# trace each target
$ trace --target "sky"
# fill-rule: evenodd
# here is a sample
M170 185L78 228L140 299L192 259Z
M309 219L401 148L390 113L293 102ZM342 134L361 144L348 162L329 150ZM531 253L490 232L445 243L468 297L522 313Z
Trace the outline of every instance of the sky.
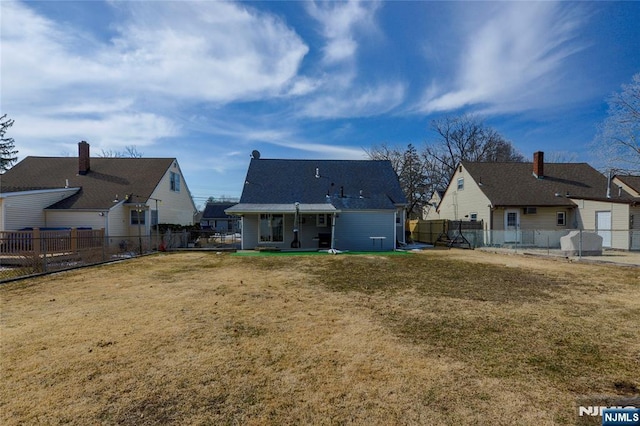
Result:
M16 121L5 135L14 138L20 160L27 156L77 156L79 140L89 141L92 157L133 146L145 157L176 157L197 206L210 197L240 197L252 150L258 150L263 158L319 159L367 159L366 150L379 145L421 147L437 140L430 123L446 116L474 114L505 137L527 158L542 149L546 157L594 163L592 142L607 113L607 98L640 71L640 2L528 2L396 1L336 2L284 1L235 2L213 1L0 1L0 113Z

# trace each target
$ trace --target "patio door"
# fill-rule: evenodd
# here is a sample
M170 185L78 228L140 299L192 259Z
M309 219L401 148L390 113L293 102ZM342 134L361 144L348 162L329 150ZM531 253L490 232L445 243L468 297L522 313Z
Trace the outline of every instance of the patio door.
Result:
M520 232L519 230L520 226L519 209L505 209L504 238L505 242L520 242Z
M610 248L612 243L611 238L611 211L597 211L596 214L596 231L603 239L602 243L603 247Z

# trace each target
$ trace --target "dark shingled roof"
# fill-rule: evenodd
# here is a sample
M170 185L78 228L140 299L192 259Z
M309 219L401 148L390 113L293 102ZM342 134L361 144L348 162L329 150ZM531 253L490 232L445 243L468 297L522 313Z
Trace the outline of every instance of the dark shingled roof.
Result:
M577 199L606 200L608 180L605 176L586 163L544 163L544 176L541 180L533 176L533 163L497 163L463 162L463 166L471 175L494 206L575 206L568 198ZM631 202L635 199L624 191L619 198L617 192L611 196L610 201L620 201Z
M640 193L640 176L626 175L616 175L616 176L619 180L633 189L636 193Z
M236 204L234 203L208 203L206 206L202 215L202 219L227 218L232 217L224 213L226 209Z
M135 194L144 199L135 198L135 202L146 201L175 159L169 158L90 158L90 171L85 175L78 175L78 157L35 157L29 156L17 164L0 177L0 191L4 193L11 192L64 188L68 179L68 188L81 188L79 192L49 207L53 209L104 209L112 207L116 193L122 201L126 194Z
M240 203L245 204L292 204L296 202L304 204L317 204L330 203L338 209L395 209L397 204L406 204L406 199L390 162L385 160L295 160L273 159L251 159Z

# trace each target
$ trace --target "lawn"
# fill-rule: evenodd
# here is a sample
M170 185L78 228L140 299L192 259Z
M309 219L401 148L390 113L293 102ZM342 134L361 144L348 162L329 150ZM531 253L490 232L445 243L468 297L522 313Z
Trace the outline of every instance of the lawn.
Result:
M460 250L435 250L411 255L235 256L210 252L162 254L1 285L0 394L0 423L5 424L348 424L479 424L504 425L601 424L598 418L578 417L578 407L640 400L640 268L583 264Z

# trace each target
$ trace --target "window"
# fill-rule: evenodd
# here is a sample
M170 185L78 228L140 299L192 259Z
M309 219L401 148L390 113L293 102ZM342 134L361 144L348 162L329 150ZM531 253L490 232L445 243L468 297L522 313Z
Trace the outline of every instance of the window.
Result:
M178 192L180 192L180 176L179 174L174 172L170 172L170 187L171 191Z
M566 212L557 212L557 218L556 222L557 226L565 226L566 224Z
M260 214L259 233L260 231L259 240L261 242L284 242L283 234L284 222L282 214Z
M472 222L476 222L477 220L477 213L470 213L469 215L471 223Z
M158 210L150 210L150 214L151 218L150 217L151 223L151 225L154 226L158 224Z
M319 214L317 215L316 226L319 227L326 227L328 223L327 216L326 214Z
M510 227L516 227L517 225L517 213L513 212L508 212L507 215L507 226Z
M145 222L146 214L145 210L137 211L139 210L134 209L132 210L131 211L131 222L130 220L131 225L145 225L146 221Z
M463 190L464 188L464 178L458 178L457 181L457 190Z

